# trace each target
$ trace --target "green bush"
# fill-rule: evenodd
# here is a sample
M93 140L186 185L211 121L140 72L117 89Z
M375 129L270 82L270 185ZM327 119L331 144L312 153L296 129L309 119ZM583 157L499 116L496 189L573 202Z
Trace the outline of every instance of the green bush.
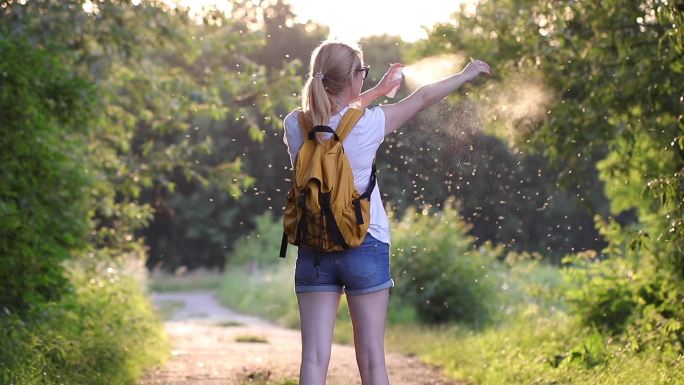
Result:
M504 265L508 268L503 277L502 291L500 297L505 314L509 314L521 307L531 304L538 306L541 310L566 310L567 306L565 299L565 295L568 285L560 269L536 252L531 253L511 251L507 253L504 259Z
M0 383L19 385L39 384L102 385L121 385L134 383L140 376L143 370L168 358L169 343L149 300L138 282L129 277L103 267L101 272L88 272L73 264L65 270L70 274L70 282L75 291L61 297L59 301L46 303L34 307L25 320L13 313L0 315Z
M633 313L637 305L634 293L634 269L625 259L617 258L599 260L595 258L596 253L592 250L566 256L563 261L571 266L565 269L566 278L573 283L573 288L568 290L567 299L572 306L573 312L578 315L585 325L592 326L611 334L617 334L623 331L628 319Z
M92 144L98 140L90 127L97 124L92 108L97 95L92 84L78 76L74 64L60 61L69 55L41 49L33 38L30 44L0 27L0 175L0 283L0 384L130 384L136 381L144 369L160 361L169 347L163 335L163 329L141 287L133 278L118 274L113 262L100 266L99 255L116 254L118 259L135 254L130 239L126 239L120 223L107 221L110 238L97 245L97 221L106 222L95 206L111 203L107 198L92 199L101 187L113 199L120 191L94 170L111 167L111 159L105 156L106 149ZM117 234L125 245L113 252ZM97 155L87 152L96 147Z
M684 352L684 311L682 293L684 293L684 282L678 279L674 271L657 267L652 258L640 256L637 252L641 250L626 233L630 230L618 229L616 224L598 222L598 226L603 234L608 233L609 244L602 252L612 257L600 259L595 251L587 251L566 256L563 260L566 265L563 274L570 285L566 294L567 301L572 307L572 312L582 321L583 325L593 327L624 342L629 350L640 351L650 347L677 356Z
M234 266L243 266L250 263L255 263L259 268L282 263L284 261L278 256L283 233L283 229L282 220L275 220L271 212L268 211L255 218L256 228L247 235L241 238L235 242L234 251L229 257L228 264ZM296 246L288 245L286 258L296 258Z
M70 257L70 251L85 246L87 231L87 202L84 190L88 182L81 159L83 145L79 138L89 114L89 84L75 76L49 53L32 47L28 42L0 38L0 149L0 255L4 261L0 264L0 281L3 287L0 293L0 309L25 312L36 304L55 300L68 291L68 281L64 276L60 262Z
M478 249L474 249L474 238L466 234L471 226L465 223L458 213L459 204L454 200L448 200L444 205L442 211L430 215L425 211L418 213L410 207L399 222L394 224L392 231L392 272L395 282L397 295L403 298L404 302L414 304L420 320L430 323L437 323L455 320L475 326L482 325L492 319L498 307L497 291L501 284L502 265L497 259L502 253L502 248L493 248L487 243Z

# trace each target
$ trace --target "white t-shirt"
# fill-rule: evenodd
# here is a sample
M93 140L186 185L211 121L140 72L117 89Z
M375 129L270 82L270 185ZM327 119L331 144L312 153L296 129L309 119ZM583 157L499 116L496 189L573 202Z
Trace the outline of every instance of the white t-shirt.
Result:
M343 142L343 146L351 167L357 191L362 194L366 191L370 178L373 163L377 150L384 139L385 115L381 107L377 106L373 108L366 108L365 113L353 128ZM370 205L370 222L368 232L374 237L380 241L390 244L390 235L389 222L381 198L379 187L377 183L371 194ZM292 166L294 166L297 152L303 143L303 139L297 116L299 110L295 109L284 118L284 135L283 140L288 150ZM328 126L336 130L341 118L349 107L346 107L337 114L331 117Z

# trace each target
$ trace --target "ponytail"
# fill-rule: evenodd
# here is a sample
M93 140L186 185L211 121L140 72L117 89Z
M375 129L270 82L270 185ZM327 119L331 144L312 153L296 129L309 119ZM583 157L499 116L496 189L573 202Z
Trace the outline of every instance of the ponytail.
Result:
M329 121L333 107L335 97L341 94L353 79L354 71L362 62L362 53L359 47L344 43L331 41L323 41L312 53L308 78L302 90L302 109L304 113L304 118L311 127L318 125L327 125ZM317 141L322 142L325 138L323 133L316 133Z

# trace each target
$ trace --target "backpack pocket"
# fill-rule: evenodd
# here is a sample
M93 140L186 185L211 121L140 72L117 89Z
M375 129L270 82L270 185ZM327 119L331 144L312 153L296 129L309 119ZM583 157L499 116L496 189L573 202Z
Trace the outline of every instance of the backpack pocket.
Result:
M338 227L349 247L357 247L362 243L366 235L369 226L370 218L370 200L361 198L359 194L355 191L352 201L341 210L336 216Z

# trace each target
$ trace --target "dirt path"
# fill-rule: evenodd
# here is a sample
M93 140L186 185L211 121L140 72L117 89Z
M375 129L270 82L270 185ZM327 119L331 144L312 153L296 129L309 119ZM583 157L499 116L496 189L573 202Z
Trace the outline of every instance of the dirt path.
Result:
M297 380L301 355L301 340L299 331L286 329L261 319L236 313L221 306L215 298L213 292L153 293L152 298L156 306L163 306L165 302L179 305L171 318L164 323L173 345L172 358L162 367L148 371L139 385L220 385L251 383L262 384L266 378L277 383L286 379ZM438 369L421 363L417 358L388 353L386 359L390 380L393 385L464 385L445 379ZM328 385L356 385L360 383L353 346L334 344L328 374ZM237 342L240 337L266 340L263 342Z

